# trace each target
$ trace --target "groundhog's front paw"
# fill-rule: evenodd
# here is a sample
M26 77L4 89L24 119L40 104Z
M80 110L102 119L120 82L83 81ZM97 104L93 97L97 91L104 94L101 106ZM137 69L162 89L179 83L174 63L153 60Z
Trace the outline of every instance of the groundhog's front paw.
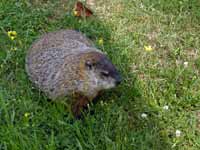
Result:
M82 107L81 109L79 105L75 105L73 106L72 107L72 112L75 118L80 119L81 119L82 113L81 114L82 110Z
M72 111L74 116L79 119L82 117L82 112L85 111L83 110L87 108L88 101L87 98L83 98L82 96L82 99L78 99L72 106Z

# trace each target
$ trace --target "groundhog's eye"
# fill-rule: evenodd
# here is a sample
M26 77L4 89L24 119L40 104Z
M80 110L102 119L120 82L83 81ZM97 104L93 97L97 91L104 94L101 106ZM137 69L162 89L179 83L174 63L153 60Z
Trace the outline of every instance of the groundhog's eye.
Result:
M89 70L93 69L92 68L92 63L90 61L86 61L85 65L86 65Z
M105 77L108 77L109 76L109 72L108 71L104 71L100 73Z

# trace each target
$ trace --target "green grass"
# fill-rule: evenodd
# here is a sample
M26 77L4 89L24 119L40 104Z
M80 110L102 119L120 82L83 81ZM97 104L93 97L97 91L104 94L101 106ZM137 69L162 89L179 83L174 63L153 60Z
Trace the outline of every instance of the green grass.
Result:
M15 150L37 149L60 150L68 149L93 150L101 150L105 149L112 150L200 150L200 129L197 128L198 124L196 114L200 109L200 60L199 54L200 42L200 2L197 0L138 0L97 0L94 9L96 16L88 19L78 19L71 14L71 9L73 5L73 1L66 1L12 0L2 0L0 3L0 149ZM83 120L75 120L70 111L70 105L67 109L64 104L48 102L46 97L41 92L34 88L28 78L24 68L25 55L32 42L40 35L46 32L69 28L80 30L93 40L97 47L105 52L120 71L124 79L122 84L117 88L113 90L105 92L99 99L99 103L90 106L90 111L95 113L87 113ZM12 41L8 38L7 32L14 29L18 34L16 39ZM144 46L150 46L154 49L150 52L145 51ZM104 39L104 44L99 46L98 42L99 37ZM176 137L176 130L181 130L181 137ZM141 113L147 113L146 119L141 117ZM165 105L169 106L168 110L162 109ZM188 62L188 66L184 66L184 62Z

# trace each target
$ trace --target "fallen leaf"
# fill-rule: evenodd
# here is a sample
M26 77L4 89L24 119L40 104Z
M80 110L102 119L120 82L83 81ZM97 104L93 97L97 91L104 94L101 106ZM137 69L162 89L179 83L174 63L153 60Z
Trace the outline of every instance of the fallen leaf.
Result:
M83 2L77 1L74 7L74 13L73 11L74 15L74 16L79 17L89 17L93 15L93 13L90 9L83 5L85 4L81 3Z

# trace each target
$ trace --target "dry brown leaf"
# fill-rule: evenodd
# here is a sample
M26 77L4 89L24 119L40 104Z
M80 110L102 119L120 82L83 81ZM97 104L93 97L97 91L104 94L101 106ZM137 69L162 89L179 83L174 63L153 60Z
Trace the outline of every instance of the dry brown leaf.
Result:
M93 12L82 3L83 2L77 1L74 7L74 15L77 17L89 17L93 15Z

